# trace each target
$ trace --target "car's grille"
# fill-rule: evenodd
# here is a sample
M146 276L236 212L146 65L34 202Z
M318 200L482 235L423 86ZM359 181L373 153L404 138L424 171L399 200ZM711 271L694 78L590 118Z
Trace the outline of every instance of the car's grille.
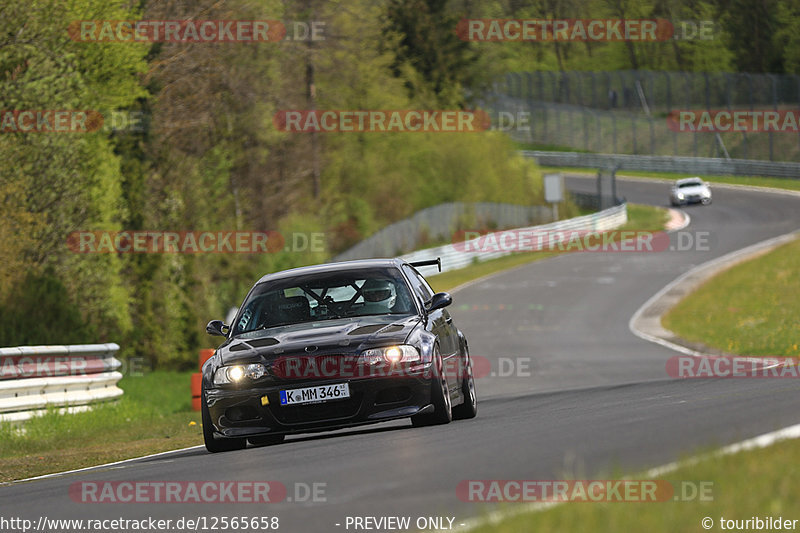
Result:
M350 355L330 354L328 355L299 355L278 357L272 364L270 370L271 375L279 380L300 382L305 381L315 381L333 379L345 379L356 376L356 356Z
M286 424L298 424L353 417L358 411L361 404L362 396L360 393L354 393L352 397L346 400L340 400L322 403L301 405L281 406L275 406L271 407L272 415L280 422Z

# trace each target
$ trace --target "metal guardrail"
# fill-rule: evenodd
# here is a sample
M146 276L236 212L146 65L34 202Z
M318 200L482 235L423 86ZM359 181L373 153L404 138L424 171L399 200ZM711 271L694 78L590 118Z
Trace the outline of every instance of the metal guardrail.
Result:
M482 236L478 238L462 242L457 246L452 244L419 250L400 257L408 262L429 260L441 257L442 272L458 269L469 265L476 261L483 261L511 254L515 250L506 250L488 251L480 250L479 241L486 242L488 236ZM543 232L572 230L605 231L617 228L627 222L627 204L622 204L603 211L570 219L563 220L547 224L504 231L535 232ZM424 272L427 278L437 273L431 272ZM493 233L499 236L503 231Z
M515 227L552 220L552 212L549 206L529 206L494 203L468 203L454 202L441 204L424 209L416 213L411 217L387 226L349 249L337 255L332 261L341 261L377 257L392 257L425 244L421 237L440 242L450 238L459 226L476 227L486 226L495 227Z
M629 170L684 173L694 175L724 175L767 176L794 179L800 179L800 163L762 161L758 160L663 156L655 156L542 151L520 151L524 157L536 159L540 165L558 167L605 168L616 168L620 170Z
M113 356L120 349L116 343L101 344L54 346L29 346L0 348L0 422L19 423L46 412L48 408L57 408L61 412L74 412L89 409L92 404L116 399L124 393L116 385L123 375L117 371L123 364Z

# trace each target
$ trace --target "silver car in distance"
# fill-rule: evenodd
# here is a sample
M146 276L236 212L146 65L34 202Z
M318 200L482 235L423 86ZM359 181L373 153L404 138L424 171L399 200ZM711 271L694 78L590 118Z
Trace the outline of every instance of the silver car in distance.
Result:
M712 194L709 185L701 180L699 177L691 177L677 180L670 189L670 205L677 206L695 203L699 203L706 205L712 203Z

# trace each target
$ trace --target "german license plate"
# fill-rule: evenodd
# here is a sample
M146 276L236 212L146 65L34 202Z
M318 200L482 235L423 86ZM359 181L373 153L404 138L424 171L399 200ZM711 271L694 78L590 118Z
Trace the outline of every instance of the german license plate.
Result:
M317 403L349 398L350 396L348 383L335 384L280 391L280 405L291 405Z

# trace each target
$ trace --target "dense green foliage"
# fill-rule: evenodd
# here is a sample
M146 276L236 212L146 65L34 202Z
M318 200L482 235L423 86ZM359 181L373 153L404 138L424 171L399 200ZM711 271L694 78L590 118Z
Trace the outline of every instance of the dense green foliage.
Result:
M95 133L0 133L0 345L116 341L127 354L144 356L160 367L187 368L194 364L196 349L214 344L203 332L204 324L238 303L251 283L262 273L320 261L390 223L429 205L458 200L534 204L542 202L539 170L513 155L514 146L500 133L284 133L272 124L277 109L466 109L495 76L511 70L586 69L751 70L789 73L799 65L797 8L790 0L739 1L730 10L722 0L545 0L526 2L452 0L317 1L239 0L189 2L102 0L0 0L0 110L100 109L107 124ZM658 43L480 43L460 41L453 28L461 17L622 17L718 20L714 40ZM315 252L280 251L268 254L75 254L65 245L72 231L121 230L238 230L324 233L326 250ZM256 43L93 43L72 40L66 28L75 20L187 19L324 21L323 40ZM120 127L113 113L146 117L139 127Z

